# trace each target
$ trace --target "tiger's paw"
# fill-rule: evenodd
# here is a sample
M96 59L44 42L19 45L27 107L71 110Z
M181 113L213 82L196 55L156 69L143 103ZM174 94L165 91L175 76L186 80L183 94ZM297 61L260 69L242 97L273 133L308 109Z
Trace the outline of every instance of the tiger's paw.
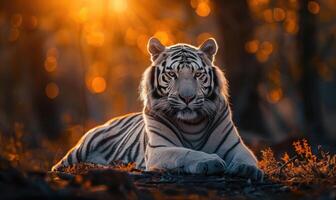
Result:
M214 153L211 157L200 160L196 163L195 162L194 172L192 172L196 174L209 175L221 173L224 173L226 170L226 165L225 161L215 154Z
M263 181L264 176L264 172L256 166L255 165L251 165L235 162L231 162L227 168L226 173L233 176L237 176L247 178L258 181Z

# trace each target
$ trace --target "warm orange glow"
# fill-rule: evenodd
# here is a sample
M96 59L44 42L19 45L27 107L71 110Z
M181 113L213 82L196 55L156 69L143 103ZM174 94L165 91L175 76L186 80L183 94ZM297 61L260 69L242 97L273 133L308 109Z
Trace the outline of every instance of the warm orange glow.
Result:
M11 18L11 26L17 28L21 26L22 22L22 15L20 14L14 14Z
M57 57L58 55L58 50L55 48L51 48L47 50L47 57L50 57L48 56L53 57Z
M251 8L255 8L260 6L267 5L269 2L269 0L248 0L248 3Z
M262 53L264 53L268 55L272 53L273 49L273 47L272 43L268 41L263 41L265 42L262 42L260 46L260 50L264 52Z
M94 75L101 76L106 75L106 74L108 70L108 66L104 63L99 61L95 61L91 66L90 64L90 70L89 70L91 75L96 76Z
M271 9L266 9L266 11L265 9L263 13L264 19L265 21L269 23L272 23L273 21L273 13Z
M143 34L142 34L138 36L137 39L137 44L139 49L142 50L143 53L147 54L147 42L149 38L147 35Z
M88 8L84 7L82 7L79 11L79 12L75 14L75 17L74 17L77 22L80 23L85 23L83 22L87 21L88 15Z
M274 8L273 13L273 17L275 21L279 22L285 19L286 15L286 13L284 9L280 8Z
M199 45L207 39L213 37L210 33L206 32L202 33L198 35L196 40L198 45Z
M53 56L48 56L45 61L44 66L46 71L51 72L55 71L57 67L57 61L55 57Z
M245 44L245 50L249 53L256 53L258 51L259 47L259 41L257 40L253 40L248 42Z
M94 79L93 77L91 84L91 88L94 93L101 93L105 91L106 87L106 82L104 78L102 77L95 77Z
M271 103L275 103L280 102L278 101L282 98L283 94L282 89L280 88L276 88L278 89L274 89L269 92L267 96L268 101Z
M103 45L105 41L105 36L103 32L97 31L93 31L95 32L89 32L86 36L86 40L88 44L95 47L99 47L103 46Z
M318 14L320 11L320 7L319 3L318 3L315 1L309 1L308 4L308 10L313 14Z
M137 40L138 35L137 34L136 30L134 30L134 29L130 27L131 28L128 28L125 34L125 43L129 45L135 45Z
M191 0L190 3L192 8L197 8L198 4L199 1L197 0Z
M10 31L8 39L8 41L12 42L16 41L19 37L20 35L20 31L16 28L12 28Z
M209 6L208 2L200 2L197 7L196 10L196 12L199 16L204 17L208 16L210 14L211 10L210 6Z
M268 54L267 54L263 51L257 51L256 56L257 60L262 63L266 62L268 60L269 56Z
M127 0L112 0L111 3L110 7L112 11L119 13L121 13L127 10L128 6Z
M31 16L29 19L29 27L32 29L36 28L38 24L38 20L36 16Z
M157 31L154 35L154 37L158 38L162 44L166 45L170 45L171 42L170 41L168 33L164 31Z
M59 94L59 88L56 83L52 82L50 83L48 83L45 89L46 94L48 98L52 99L56 98Z
M296 21L297 20L288 19L290 20L286 20L284 24L284 27L286 31L287 32L291 34L296 34L298 31L298 25Z

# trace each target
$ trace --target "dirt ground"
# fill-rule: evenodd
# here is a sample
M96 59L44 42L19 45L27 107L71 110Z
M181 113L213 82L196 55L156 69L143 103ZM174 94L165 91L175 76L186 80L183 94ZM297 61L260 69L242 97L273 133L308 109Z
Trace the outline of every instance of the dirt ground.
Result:
M264 182L254 182L244 179L222 175L212 176L202 176L152 172L145 172L134 169L130 166L123 167L109 166L101 166L86 164L78 165L67 169L62 172L24 172L12 167L8 161L1 159L0 172L0 187L1 199L110 199L282 199L316 199L327 200L336 199L336 185L299 185L294 187L290 187L276 183L273 183L266 179Z

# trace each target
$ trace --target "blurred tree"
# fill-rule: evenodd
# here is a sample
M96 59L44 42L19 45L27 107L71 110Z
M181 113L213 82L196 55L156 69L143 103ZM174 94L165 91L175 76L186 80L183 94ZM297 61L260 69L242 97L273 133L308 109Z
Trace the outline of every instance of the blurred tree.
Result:
M234 112L233 116L234 120L242 129L255 131L262 134L266 133L264 122L263 123L261 112L259 105L260 99L257 88L261 78L262 72L261 66L252 54L248 54L245 50L245 43L253 38L254 23L250 15L249 9L246 1L228 1L214 0L215 12L222 36L221 40L223 41L224 45L223 49L224 53L225 72L229 81L231 99Z
M323 125L323 121L321 111L321 104L320 100L321 96L318 86L319 78L317 70L317 61L318 59L317 42L316 15L315 15L309 11L308 6L309 0L300 0L299 21L299 30L297 38L299 57L299 62L302 69L302 73L300 83L301 93L302 97L304 114L305 120L305 128L304 132L311 141L315 141L317 143L324 139L325 131Z
M2 81L4 85L6 95L2 96L6 114L9 131L14 132L13 128L15 123L23 123L27 125L29 130L41 130L42 133L51 138L56 138L60 133L61 127L57 103L46 96L45 89L46 85L50 82L50 78L44 68L44 60L45 56L44 47L44 43L46 39L46 35L37 29L33 22L34 17L40 14L34 4L24 1L7 1L2 3L1 7L7 18L6 22L12 22L6 24L6 28L10 33L8 40L5 40L2 46L7 52L7 57L5 61L3 70L7 77ZM11 35L13 30L17 31L16 38ZM29 127L35 125L34 121L38 123L40 127ZM13 18L13 16L17 16L17 19ZM18 28L12 26L20 26ZM34 136L38 135L36 132Z

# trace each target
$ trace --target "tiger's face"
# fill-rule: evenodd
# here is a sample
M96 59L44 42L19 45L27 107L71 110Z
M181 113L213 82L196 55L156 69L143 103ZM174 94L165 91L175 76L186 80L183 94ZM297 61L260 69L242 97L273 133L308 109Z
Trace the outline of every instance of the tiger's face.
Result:
M216 100L222 95L221 91L221 87L218 86L220 73L218 69L213 64L213 58L217 50L217 45L214 39L209 39L202 44L199 48L185 44L178 44L167 47L163 46L156 38L151 38L148 43L148 50L151 55L152 61L152 66L146 71L144 79L149 79L145 85L146 94L145 100L145 106L150 107L151 111L162 112L178 120L189 123L197 123L207 117L212 116L216 111Z

